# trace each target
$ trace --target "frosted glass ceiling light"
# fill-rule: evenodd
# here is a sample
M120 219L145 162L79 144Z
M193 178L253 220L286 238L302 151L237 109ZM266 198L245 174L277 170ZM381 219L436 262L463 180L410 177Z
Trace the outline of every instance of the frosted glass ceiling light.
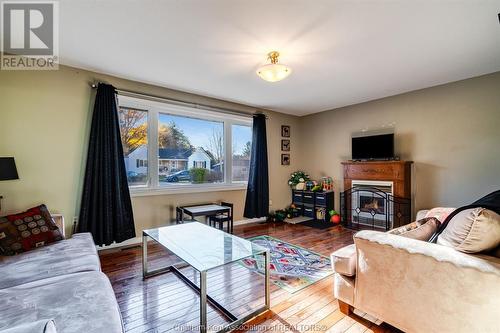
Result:
M264 80L271 82L276 82L282 80L288 76L289 76L292 71L289 67L278 63L279 52L275 51L271 51L273 52L268 53L268 58L271 63L261 67L257 70L257 74Z

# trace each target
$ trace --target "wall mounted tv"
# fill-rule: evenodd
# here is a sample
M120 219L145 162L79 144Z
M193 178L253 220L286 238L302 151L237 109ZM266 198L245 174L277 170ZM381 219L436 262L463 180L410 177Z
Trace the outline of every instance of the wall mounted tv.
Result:
M391 134L371 135L355 137L352 138L352 160L383 160L394 159L394 135L392 132Z

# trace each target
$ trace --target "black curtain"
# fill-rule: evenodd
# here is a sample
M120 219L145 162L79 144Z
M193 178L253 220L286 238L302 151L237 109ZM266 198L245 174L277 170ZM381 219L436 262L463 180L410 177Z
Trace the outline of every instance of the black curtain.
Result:
M254 115L253 126L252 147L248 183L247 190L244 213L245 217L249 218L264 217L268 215L269 211L269 191L268 168L267 143L266 128L266 116L263 114Z
M119 124L116 91L113 86L100 83L97 89L93 113L85 173L82 198L77 232L91 232L97 245L108 245L114 242L120 242L135 237L135 228L122 147Z

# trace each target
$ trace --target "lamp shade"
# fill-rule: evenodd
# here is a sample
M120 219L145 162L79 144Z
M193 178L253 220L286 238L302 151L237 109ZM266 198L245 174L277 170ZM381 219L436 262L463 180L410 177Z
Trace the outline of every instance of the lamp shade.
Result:
M9 180L19 179L15 163L14 157L0 157L0 181Z
M261 77L264 80L270 82L276 82L282 80L288 76L292 71L290 67L278 63L278 58L280 54L276 51L271 51L273 52L268 53L268 58L271 63L260 67L257 71L257 75Z
M288 76L291 72L290 68L284 65L278 64L269 64L258 68L257 73L260 77L266 81L271 82L276 82L282 80Z

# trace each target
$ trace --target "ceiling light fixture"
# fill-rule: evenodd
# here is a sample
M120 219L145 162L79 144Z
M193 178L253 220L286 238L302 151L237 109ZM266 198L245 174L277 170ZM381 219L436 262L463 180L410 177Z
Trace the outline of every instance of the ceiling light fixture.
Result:
M271 51L273 52L268 53L268 58L271 63L261 67L257 70L257 74L264 80L271 82L276 82L282 80L288 76L293 71L289 67L278 63L279 52L275 51Z

